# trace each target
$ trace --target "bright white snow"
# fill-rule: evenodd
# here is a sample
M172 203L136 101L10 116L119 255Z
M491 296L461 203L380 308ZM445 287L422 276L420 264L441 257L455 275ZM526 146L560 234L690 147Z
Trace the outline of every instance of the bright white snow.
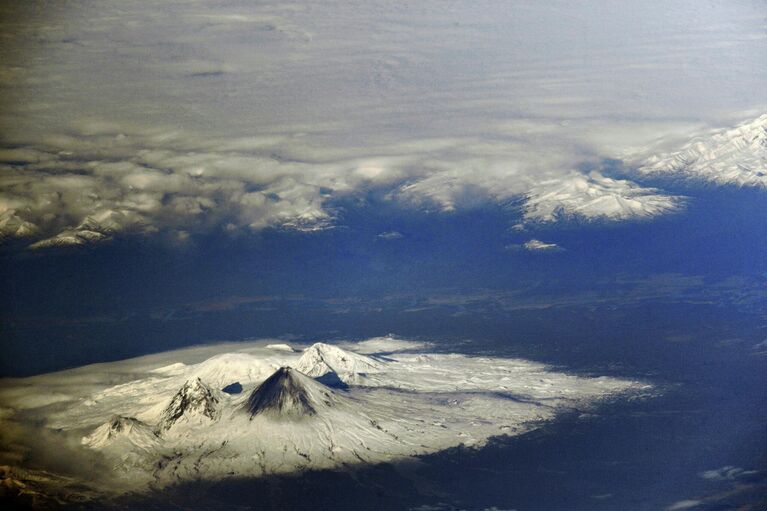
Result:
M389 462L438 451L459 445L482 446L491 436L520 434L536 427L565 410L592 408L599 401L649 389L647 384L604 377L586 377L570 375L527 360L423 352L427 345L389 337L360 342L362 354L352 351L354 343L343 343L344 348L319 342L297 353L273 348L259 342L194 348L2 383L0 399L8 412L3 419L43 425L44 429L57 432L56 441L83 444L78 448L99 457L112 469L94 475L94 479L109 478L109 486L119 491L155 487L189 479L208 479L294 472L308 469L337 468L352 464ZM325 377L331 372L349 386L331 389L308 375ZM29 407L30 396L54 391L61 398ZM219 391L222 386L239 381L244 391L233 396Z
M597 172L592 172L588 175L574 173L564 178L545 180L531 187L524 209L524 215L527 220L540 221L552 221L563 218L576 217L588 219L624 220L634 218L647 218L678 210L683 204L682 198L661 193L655 189L642 187L630 181L606 177Z
M340 378L380 371L384 368L382 363L368 357L344 350L335 346L322 343L316 343L305 350L295 364L295 368L307 375L313 377L319 377L331 372L336 373Z
M743 123L734 128L719 130L697 136L677 150L653 156L644 161L640 169L643 174L660 175L668 174L707 181L718 184L767 188L767 113L755 119Z

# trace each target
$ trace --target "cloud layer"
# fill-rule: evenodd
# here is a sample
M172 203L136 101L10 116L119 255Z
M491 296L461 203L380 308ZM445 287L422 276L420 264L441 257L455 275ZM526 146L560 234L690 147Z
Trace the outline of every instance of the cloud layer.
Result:
M184 232L213 226L229 229L245 227L257 229L270 225L282 225L300 229L320 228L329 221L329 213L323 209L323 185L337 192L353 185L332 176L323 180L323 166L280 162L276 157L251 153L252 147L264 143L258 140L238 141L207 141L171 133L149 131L126 133L113 127L100 127L98 131L51 139L44 149L10 149L0 155L3 162L0 228L5 236L53 235L35 245L82 243L102 239L112 233L123 231L150 232L165 228Z
M152 8L129 1L78 5L8 4L0 7L0 28L6 39L0 50L0 236L29 238L37 246L102 240L117 232L173 231L180 241L197 229L249 230L273 226L313 230L333 224L333 199L379 186L404 205L447 212L487 202L522 201L527 222L573 218L621 220L658 215L680 208L680 199L624 179L616 180L580 169L597 168L603 159L642 152L672 135L711 125L728 126L767 105L763 11L749 2L712 2L703 14L692 1L606 4L594 1L535 3L498 1L402 4L372 1L363 4L292 2L165 2Z
M9 148L0 152L0 236L32 238L32 248L90 243L103 240L118 232L151 233L163 230L173 232L181 241L191 232L213 229L232 231L277 227L301 230L317 230L333 225L332 200L370 188L390 189L389 197L405 205L447 211L478 205L487 200L503 202L518 198L523 201L526 220L547 222L570 217L618 220L655 216L678 208L681 200L624 180L609 179L596 172L558 171L568 165L563 161L538 167L514 148L473 139L411 142L371 148L372 154L362 156L352 149L327 157L295 136L254 137L237 139L205 139L188 133L86 122L67 135L49 136L43 144Z

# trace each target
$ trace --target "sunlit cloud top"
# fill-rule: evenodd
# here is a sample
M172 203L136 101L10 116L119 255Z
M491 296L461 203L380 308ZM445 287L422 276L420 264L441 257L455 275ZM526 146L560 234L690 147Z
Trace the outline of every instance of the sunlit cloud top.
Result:
M52 5L34 2L3 5L0 26L0 92L4 98L0 115L0 236L28 238L33 246L86 243L108 238L112 233L175 231L182 239L189 230L245 231L273 227L314 231L335 224L333 200L377 187L402 206L449 212L487 202L521 200L527 221L550 221L573 217L614 220L649 218L681 209L684 199L633 181L583 170L598 168L604 159L643 155L672 141L682 144L700 130L731 126L767 111L767 50L763 6L750 2L713 2L702 12L696 2L510 2L506 1L393 4L386 2L232 2L214 5L203 2L91 2Z

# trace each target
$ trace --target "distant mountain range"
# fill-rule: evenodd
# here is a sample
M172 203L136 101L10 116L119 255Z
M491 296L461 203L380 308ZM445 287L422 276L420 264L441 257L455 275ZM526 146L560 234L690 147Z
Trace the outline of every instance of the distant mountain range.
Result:
M715 131L697 136L677 150L652 156L641 163L639 169L641 173L649 175L669 174L695 179L699 179L718 184L767 188L767 113L753 120L745 122L734 128Z

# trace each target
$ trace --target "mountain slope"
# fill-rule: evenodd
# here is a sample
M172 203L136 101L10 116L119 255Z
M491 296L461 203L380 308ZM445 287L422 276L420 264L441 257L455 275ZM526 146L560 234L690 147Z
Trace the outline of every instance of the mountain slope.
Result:
M158 437L149 425L133 417L118 416L113 417L108 421L100 426L91 434L82 439L82 444L94 449L101 449L109 447L124 449L133 447L147 451L154 449L158 444Z
M294 367L306 375L313 377L320 377L330 373L335 373L344 381L351 379L355 375L381 371L383 365L374 359L366 356L346 351L338 347L322 343L315 343L304 351L302 355Z
M198 421L206 419L215 421L220 415L219 406L223 396L220 392L213 390L198 378L186 382L176 394L163 412L159 424L160 431L167 431L180 422Z
M767 113L753 120L741 124L735 128L713 132L709 134L696 137L676 151L653 156L642 162L639 171L645 174L659 174L668 173L677 174L687 177L701 179L719 184L730 184L741 186L767 187Z
M190 379L200 379L216 389L221 389L228 385L237 382L244 384L254 383L262 380L272 373L276 368L262 360L244 353L225 353L210 358L196 365L190 375Z
M112 468L118 489L160 488L182 482L331 469L363 463L384 463L431 453L459 445L476 446L499 434L519 434L555 416L559 409L572 409L642 385L609 378L584 378L550 371L544 365L520 360L445 354L405 353L388 355L386 359L377 359L319 343L301 354L264 348L256 352L264 366L274 364L280 367L235 395L226 395L199 378L186 379L200 368L217 367L227 380L225 360L245 360L249 357L218 357L195 365L169 364L165 357L158 373L153 363L145 377L93 392L68 410L52 413L46 418L62 430L79 434L84 427L92 427L91 434L81 440L84 446L99 451ZM294 368L303 365L316 373L339 370L345 378L359 378L345 391L336 391Z
M251 416L263 414L276 418L284 418L299 419L315 415L323 408L332 407L338 399L332 390L290 367L283 367L278 370L252 392L247 401L247 409Z

